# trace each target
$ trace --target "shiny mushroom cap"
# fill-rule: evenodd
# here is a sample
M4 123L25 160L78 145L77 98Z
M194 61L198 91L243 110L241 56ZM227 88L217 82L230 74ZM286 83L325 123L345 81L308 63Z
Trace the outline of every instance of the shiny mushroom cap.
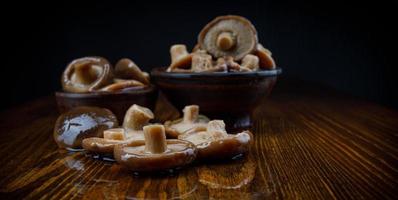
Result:
M144 127L145 141L137 141L133 143L121 144L116 145L114 149L114 157L117 162L122 165L133 171L141 172L146 171L152 171L163 170L181 167L192 162L195 158L197 152L194 144L187 141L177 140L166 140L164 125L149 125Z
M82 142L83 139L91 137L103 137L103 131L108 129L113 128L118 126L117 118L110 110L102 108L94 107L77 107L69 111L60 115L56 121L53 134L54 138L57 143L59 147L64 148L73 148L71 149L81 148Z
M192 132L183 134L178 137L178 139L189 141L196 145L198 152L197 158L203 160L209 160L226 159L235 157L243 154L247 152L253 139L253 135L248 131L244 131L235 135L236 134L228 134L225 129L225 123L221 120L213 120L208 123L207 131Z
M220 16L216 18L205 26L201 31L198 37L198 44L201 46L198 48L205 50L215 58L227 56L232 56L235 60L239 61L246 55L255 51L258 39L257 38L257 32L255 28L249 20L240 16L230 15L225 16Z
M111 65L105 58L99 57L85 57L76 59L69 63L64 71L61 79L61 83L64 91L71 92L82 93L95 91L112 82L113 76L113 70Z

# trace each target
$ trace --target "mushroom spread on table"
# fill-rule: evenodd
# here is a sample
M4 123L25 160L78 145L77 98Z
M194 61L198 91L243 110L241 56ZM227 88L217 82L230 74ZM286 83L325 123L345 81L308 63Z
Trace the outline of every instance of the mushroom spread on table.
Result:
M178 44L172 45L170 49L171 59L171 63L167 69L167 72L187 73L192 72L200 73L207 72L248 72L260 70L274 69L276 66L271 52L258 42L257 31L250 21L240 16L230 15L225 16L219 16L205 26L198 35L198 41L191 53L188 52L186 46L182 44Z
M127 58L124 58L118 61L114 69L106 58L98 57L84 57L74 60L68 64L62 75L61 82L64 91L69 92L77 93L100 92L112 92L134 90L144 88L150 84L150 78L148 73L141 71L139 67L131 60Z
M165 125L157 124L151 124L150 120L154 119L154 114L150 109L134 104L127 111L122 126L119 127L115 116L109 110L95 107L78 107L68 112L61 115L57 120L54 130L54 137L59 147L64 148L73 149L82 147L85 151L112 157L120 164L133 171L138 172L142 172L173 169L177 169L190 163L196 159L201 161L212 160L228 159L243 155L249 151L253 136L250 131L246 131L236 134L227 134L223 120L214 120L210 121L207 117L199 114L199 106L195 105L188 105L183 110L183 118L173 121L166 121Z

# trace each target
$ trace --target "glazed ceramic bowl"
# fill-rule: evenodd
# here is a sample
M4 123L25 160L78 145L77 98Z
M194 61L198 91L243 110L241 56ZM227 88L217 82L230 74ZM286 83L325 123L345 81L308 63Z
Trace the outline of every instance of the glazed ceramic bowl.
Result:
M120 123L122 124L125 113L130 106L134 104L137 104L141 106L147 107L152 110L154 110L155 104L157 99L158 93L154 85L151 85L146 88L128 91L117 92L107 93L81 93L59 92L55 93L57 103L59 111L62 113L71 109L78 106L94 106L106 108L112 111L117 117Z
M214 73L180 73L166 72L164 68L156 68L151 71L152 79L156 84L159 89L174 106L180 110L186 105L195 104L200 106L200 113L206 115L212 119L223 119L229 130L234 130L246 128L252 126L251 115L254 110L268 94L270 94L279 74L283 71L279 68L272 70L264 70L253 72Z

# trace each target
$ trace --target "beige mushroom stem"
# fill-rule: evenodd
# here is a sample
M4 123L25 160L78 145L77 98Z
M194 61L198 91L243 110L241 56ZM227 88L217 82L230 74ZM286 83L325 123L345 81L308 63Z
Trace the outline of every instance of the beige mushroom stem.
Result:
M254 71L259 69L259 58L257 56L250 54L246 55L242 60L241 66L242 68L246 68Z
M227 133L225 128L225 124L223 120L213 120L209 122L207 126L207 132L209 133L225 135L225 136L229 133Z
M171 59L171 63L168 69L167 70L168 72L172 71L177 68L186 67L190 66L191 65L192 55L188 53L186 46L182 44L175 44L177 45L173 45L170 49Z
M219 49L226 51L234 47L236 42L235 43L235 39L231 32L223 32L219 34L217 38L216 44Z
M165 152L167 148L166 140L165 129L163 125L148 125L143 127L145 140L145 151L150 152L156 154Z
M180 58L188 55L189 54L185 45L179 44L175 44L177 45L173 45L170 49L171 58L172 62L173 63L177 62Z
M197 120L199 113L199 106L197 105L188 105L190 106L185 106L185 108L183 110L183 122L186 123L191 123Z
M103 133L104 139L117 140L122 140L120 141L126 140L125 130L122 128L114 128L106 130Z
M100 69L100 67L99 66L91 65L91 64L87 62L83 62L85 63L77 64L74 67L75 74L74 72L74 77L73 77L77 83L85 84L89 84L96 80L98 76Z
M202 72L213 68L212 60L212 56L208 54L203 51L199 51L192 54L192 71L197 72Z
M142 130L143 127L148 124L149 120L154 118L154 115L150 109L134 104L134 105L130 107L126 113L123 124L123 128L127 130Z

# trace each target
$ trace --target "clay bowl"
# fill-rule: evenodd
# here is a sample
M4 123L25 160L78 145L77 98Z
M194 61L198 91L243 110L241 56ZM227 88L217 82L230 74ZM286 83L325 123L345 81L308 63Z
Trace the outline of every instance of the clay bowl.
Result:
M74 107L81 106L95 106L100 107L107 108L113 112L117 116L119 123L122 123L125 113L130 106L134 104L150 108L152 110L154 110L158 94L156 87L153 84L145 88L136 90L110 93L80 93L58 92L55 93L57 103L59 111L62 113L69 110Z
M265 70L254 72L213 73L172 73L164 71L167 68L154 68L151 73L152 79L157 85L159 89L166 97L170 102L180 110L186 105L195 104L200 106L200 113L206 115L212 119L223 119L227 125L227 129L232 130L239 130L250 127L252 124L251 116L254 110L262 101L266 96L270 94L279 74L283 71L279 68L272 70Z

